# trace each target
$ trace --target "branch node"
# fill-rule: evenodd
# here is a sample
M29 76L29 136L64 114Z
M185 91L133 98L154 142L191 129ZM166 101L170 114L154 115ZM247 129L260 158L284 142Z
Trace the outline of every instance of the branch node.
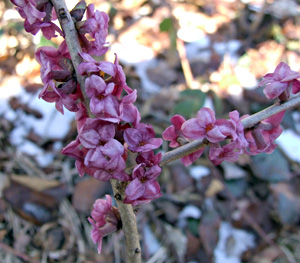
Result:
M114 195L114 198L119 201L123 200L122 199L122 198L121 194L118 193Z
M64 8L60 8L58 11L58 14L60 19L62 23L63 24L68 23L69 21L67 14Z

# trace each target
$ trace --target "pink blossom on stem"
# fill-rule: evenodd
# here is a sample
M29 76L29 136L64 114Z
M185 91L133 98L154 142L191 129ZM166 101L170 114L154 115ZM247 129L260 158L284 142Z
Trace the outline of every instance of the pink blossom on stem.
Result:
M162 136L165 140L170 141L170 142L169 146L173 148L180 146L181 145L177 142L180 137L184 138L184 136L182 132L182 126L186 121L184 117L180 115L176 115L171 118L171 121L172 125L167 128L162 134ZM181 162L186 166L190 165L201 156L204 151L204 148L203 148L199 150L181 158Z
M72 112L76 112L78 109L78 107L75 100L70 96L66 94L65 94L56 87L54 81L49 81L49 82L45 84L42 96L42 98L46 101L50 103L55 102L55 106L58 111L64 115L64 111L63 106L65 106L68 110Z
M136 106L133 105L133 104L136 100L137 96L137 92L135 89L133 92L129 94L124 96L121 101L119 109L120 113L120 120L128 123L132 123L135 128L140 122L141 118L141 117L139 112Z
M89 34L95 39L94 44L95 47L97 51L96 54L93 52L94 55L98 55L106 53L107 49L104 45L107 44L106 39L108 32L108 25L109 17L105 12L101 12L97 10L95 12L94 8L94 4L90 4L87 8L87 20L80 23L79 24L78 32L80 35Z
M276 114L270 117L259 123L256 127L248 129L245 133L245 137L249 144L248 150L244 149L244 153L251 155L255 155L259 153L272 153L277 146L274 142L276 138L278 138L282 131L280 124L284 116L284 111Z
M194 152L181 158L180 161L185 165L183 166L188 166L190 165L199 158L200 158L205 149L205 147L201 148L201 149Z
M63 148L62 151L63 154L73 158L76 160L75 165L76 168L81 178L82 177L83 177L85 173L92 175L95 173L95 169L93 169L89 168L84 165L84 160L86 155L88 151L89 150L83 147L82 146L79 140L78 135L76 139Z
M126 78L125 74L121 65L119 65L118 59L116 54L115 53L114 70L114 74L112 79L111 77L108 81L109 83L112 82L115 84L115 88L113 93L116 97L120 98L123 90L125 90L128 94L132 93L132 89L126 85Z
M155 138L155 132L153 128L150 124L146 124L140 123L134 128L129 128L125 130L124 134L124 138L128 145L128 149L132 151L133 152L147 152L155 149L161 146L162 142L163 142L161 138Z
M82 57L83 61L78 67L78 70L80 74L84 76L85 75L92 73L98 73L103 72L111 76L114 76L115 74L115 66L113 63L105 61L102 61L98 62L89 55L89 54L83 52L78 54Z
M78 137L82 145L88 150L85 155L84 162L84 166L95 170L95 172L91 175L95 178L99 180L107 181L113 178L123 181L128 181L130 178L124 170L125 168L125 162L122 156L124 152L124 148L121 143L114 139L115 133L115 124L107 122L97 119L92 119L88 118L85 123L80 130Z
M85 124L86 120L87 119L89 118L85 105L81 102L77 104L77 105L79 109L75 114L75 119L77 122L77 131L79 134L79 132L84 124Z
M45 1L41 3L39 3L37 7L36 1L32 0L27 0L23 1L19 0L12 0L12 3L16 5L17 9L21 16L21 17L25 19L24 23L24 27L26 31L34 35L40 30L42 30L43 36L49 40L53 37L57 37L56 32L63 36L63 33L59 27L52 22L51 23L52 17L52 13L53 7L50 1L49 2ZM56 15L55 18L56 20Z
M41 12L36 8L36 4L34 0L11 0L12 3L18 7L16 8L22 17L23 18L29 22L29 24L33 24L36 20L40 20L44 18L46 15L46 13L45 12Z
M78 135L80 141L84 147L89 149L93 149L99 146L103 145L111 139L113 139L115 135L115 126L113 123L107 122L94 118L87 118Z
M114 89L114 83L106 84L104 80L99 76L93 74L88 78L87 78L85 82L86 90L87 95L91 98L90 103L90 107L91 111L96 117L100 117L103 119L115 120L115 122L119 122L119 101L112 93Z
M150 152L143 152L139 153L136 159L137 164L145 163L145 167L151 167L157 165L159 165L160 162L162 157L162 153L159 153L155 155L153 151L148 151Z
M147 203L154 199L159 198L161 195L159 183L156 180L157 176L161 173L161 169L157 164L147 169L144 167L147 166L144 163L137 165L134 169L132 173L132 180L128 186L126 187L125 192L126 197L125 198L124 203L135 205L141 204L143 203Z
M172 125L167 128L166 129L162 134L162 136L165 140L170 141L170 142L169 146L173 148L180 146L180 145L177 141L178 137L183 136L181 128L182 128L182 124L186 121L184 117L180 115L176 115L172 117L171 120Z
M130 178L124 170L126 166L124 159L121 157L124 153L124 147L116 139L111 139L102 146L98 146L92 149L89 149L85 157L84 161L84 165L89 168L95 169L97 171L91 175L99 180L107 181L113 178L122 181L128 181Z
M229 113L229 119L234 127L235 131L235 135L233 136L232 137L232 141L235 142L237 147L241 149L247 147L248 145L248 143L246 139L245 138L244 131L244 127L242 123L241 124L241 119L239 116L239 112L235 110Z
M216 143L221 141L232 135L235 131L233 126L231 122L227 120L216 120L214 111L208 108L204 107L204 108L200 109L197 114L197 118L190 119L183 123L182 128L182 132L185 138L196 140L200 140L206 138L209 142Z
M294 94L300 91L300 83L298 79L300 78L300 74L297 72L291 70L289 66L285 62L281 62L276 68L274 72L265 75L263 80L259 83L259 87L264 87L264 93L268 99L273 99L278 98L283 101L287 100L290 96L291 89Z
M214 163L212 164L218 165L222 163L224 161L229 161L233 162L237 160L242 152L242 150L241 149L237 149L236 144L237 143L232 142L222 147L218 144L213 144L209 151L209 159Z
M91 217L88 218L89 223L92 225L91 237L94 243L97 244L98 251L99 255L101 252L103 236L104 237L108 235L119 230L121 225L120 217L118 209L112 205L112 200L110 195L106 195L106 200L101 199L97 199L93 205L93 209L91 213Z

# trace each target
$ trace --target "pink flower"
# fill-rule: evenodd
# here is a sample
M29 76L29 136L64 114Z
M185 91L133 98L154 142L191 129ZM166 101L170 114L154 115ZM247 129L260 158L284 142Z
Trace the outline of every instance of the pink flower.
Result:
M125 74L121 65L119 65L118 59L116 54L115 53L114 70L114 74L112 79L111 77L108 81L109 83L113 82L115 84L115 88L113 94L114 95L119 98L120 98L123 90L125 90L128 94L132 93L132 89L126 85L126 78Z
M111 139L113 139L115 135L115 125L111 123L100 120L93 118L88 118L85 122L80 131L78 136L80 141L84 147L89 149L93 149L99 146L103 145Z
M266 97L270 99L274 99L278 97L281 100L285 100L289 98L291 89L294 94L300 91L300 83L298 80L300 77L299 73L291 70L289 66L285 63L281 62L276 68L274 72L265 75L263 80L259 83L259 87L265 86L264 91Z
M119 212L117 208L112 206L112 200L110 195L105 195L107 200L99 199L96 200L93 206L93 209L91 213L91 217L88 218L88 220L92 226L91 237L94 243L99 245L97 247L99 255L101 252L103 236L104 237L108 235L119 230L121 225L120 217Z
M20 13L21 17L25 19L24 23L24 27L26 31L34 35L41 29L44 37L50 40L53 37L57 37L56 32L63 36L63 33L59 27L52 22L51 23L52 17L52 13L53 7L51 3L46 1L40 3L36 7L36 1L32 0L27 0L23 1L19 0L11 0L17 7L18 12Z
M84 160L86 155L88 151L88 149L84 148L81 144L78 137L76 139L70 143L64 148L63 147L62 152L63 154L73 158L76 160L75 165L76 168L81 178L82 177L83 177L85 173L92 175L94 174L96 170L94 169L89 168L84 165Z
M214 163L212 164L218 165L222 163L224 161L230 161L232 162L237 160L242 152L242 150L238 149L237 148L235 143L233 142L222 147L218 144L214 145L210 148L209 153L209 159Z
M205 147L201 148L201 149L194 152L181 158L180 161L185 165L183 166L188 166L190 165L199 158L200 158L205 149Z
M43 34L44 37L49 40L54 37L57 37L56 32L57 32L61 35L63 35L63 33L59 27L55 24L52 22L42 22L38 20L32 24L29 24L26 19L24 23L24 28L26 31L26 32L36 35L39 30L41 30Z
M89 118L85 105L81 102L77 104L77 105L79 109L75 114L75 119L77 122L77 131L79 134L79 132L84 124L85 124L86 120L87 119Z
M179 115L176 115L171 118L171 121L172 125L167 128L162 134L162 136L165 140L170 141L171 141L169 145L170 147L174 148L179 146L181 145L177 142L178 138L183 137L184 139L184 136L182 132L182 126L186 121L183 116ZM186 166L190 165L201 156L204 151L204 148L201 149L180 159L182 163Z
M137 92L135 89L133 92L129 94L124 96L121 101L119 109L120 111L120 120L125 122L133 124L134 127L138 125L140 123L141 117L139 112L136 106L133 105L133 104L136 100L137 96Z
M216 143L221 141L225 139L229 136L233 136L235 132L234 126L230 121L226 120L216 120L214 111L208 108L204 107L204 108L200 109L197 114L197 118L193 118L184 122L181 129L183 134L185 138L196 140L200 140L206 138L209 142Z
M241 149L247 147L248 145L248 143L246 139L245 138L244 131L244 127L239 116L239 112L235 110L229 113L229 120L233 125L235 129L235 133L232 137L232 141L235 142L237 147Z
M157 165L159 165L160 162L162 157L162 153L159 153L155 155L153 151L148 151L150 152L143 152L139 153L136 159L137 164L145 163L145 167L151 167Z
M87 33L91 35L95 40L95 46L97 50L102 51L105 44L107 44L106 39L108 32L108 25L109 17L105 12L101 12L97 10L95 12L94 9L94 4L90 4L87 8L87 20L83 22L80 26L79 31L78 29L79 34L83 35ZM106 47L105 49L104 47L105 51L106 53Z
M161 168L157 165L151 167L146 169L143 163L136 166L133 171L132 176L132 180L125 190L125 196L124 203L135 205L141 204L143 203L147 203L154 199L158 198L162 195L160 191L160 186L156 180L157 176L161 173Z
M125 130L124 134L124 138L128 145L128 149L134 152L147 152L157 148L161 146L162 142L163 142L161 138L155 138L155 133L153 128L150 124L146 124L140 123L134 128L129 128Z
M103 72L111 76L114 76L115 74L115 66L113 63L105 61L102 61L98 62L89 55L89 54L83 52L78 54L82 57L83 61L78 67L78 70L81 75L86 75L92 73L98 73Z
M97 119L92 119L88 118L85 123L82 127L79 133L78 138L81 143L87 150L84 160L84 166L95 170L93 174L90 175L99 180L107 181L113 178L119 180L124 181L128 181L130 178L124 170L125 168L125 162L122 156L124 152L124 148L121 143L114 139L115 133L115 126L114 124Z
M101 75L101 71L111 76L105 80L106 84L114 83L114 89L112 93L112 95L117 96L115 97L120 98L123 90L125 90L127 94L129 94L133 92L131 88L127 86L126 81L126 77L121 66L119 65L118 60L116 55L114 63L102 61L98 62L92 58L89 54L81 52L83 53L78 54L83 58L83 62L79 64L78 70L81 75L86 75L92 73L96 73Z
M92 176L99 180L107 181L113 178L122 181L127 181L131 178L124 172L126 166L124 160L122 156L124 152L124 147L118 141L114 139L110 139L109 141L102 146L97 147L88 151L85 157L84 164L85 166L96 170L96 171Z
M167 128L166 129L162 134L162 136L165 140L170 141L170 142L169 146L173 148L180 146L180 145L177 141L178 137L183 136L182 131L181 129L184 122L186 121L184 117L180 115L176 115L172 117L171 120L172 125Z
M34 0L11 0L13 4L17 5L17 9L20 14L24 19L28 20L29 23L32 24L37 20L40 20L44 18L46 14L45 12L39 12L41 11L37 10L36 5Z
M248 129L245 134L245 137L249 144L249 150L245 149L244 152L250 155L255 155L259 153L272 153L277 146L274 142L276 138L278 138L282 131L280 124L284 116L284 111L276 114L268 118L263 121L257 126L253 128Z
M106 84L104 80L99 76L93 74L88 78L87 78L85 82L87 95L91 98L90 103L90 107L91 111L96 117L100 117L103 119L109 119L110 121L114 120L115 122L119 122L119 101L112 93L114 89L114 83Z
M42 98L46 101L50 103L55 102L55 106L58 111L62 114L64 114L64 111L63 106L65 106L68 110L72 112L76 112L78 109L78 107L75 100L70 96L64 93L56 87L54 81L49 80L49 82L45 84L43 91Z

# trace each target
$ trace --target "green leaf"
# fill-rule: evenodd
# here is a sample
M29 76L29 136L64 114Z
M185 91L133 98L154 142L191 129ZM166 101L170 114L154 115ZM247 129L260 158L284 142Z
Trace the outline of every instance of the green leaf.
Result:
M203 106L206 96L206 94L199 90L193 90L189 89L181 92L179 101L176 105L173 110L175 114L179 114L185 117L186 118L190 118L196 115L197 111L201 109Z
M47 39L43 36L40 37L40 42L38 43L37 48L44 46L52 46L56 48L58 47L57 45L50 40Z
M199 224L200 220L199 219L189 218L187 220L187 226L190 232L195 236L199 236L198 231Z
M160 26L160 31L163 32L168 32L173 29L173 25L172 20L171 18L166 18L160 23L159 28Z

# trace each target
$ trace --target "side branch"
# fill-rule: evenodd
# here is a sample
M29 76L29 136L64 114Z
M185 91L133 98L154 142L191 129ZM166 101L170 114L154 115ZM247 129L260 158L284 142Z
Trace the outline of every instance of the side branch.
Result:
M267 108L248 117L242 120L241 121L245 129L246 128L250 128L261 121L274 115L278 113L289 109L296 106L300 105L300 95L298 95L281 104L277 103ZM206 146L206 143L202 140L196 140L170 151L163 154L162 159L159 166L162 166L175 160L179 159L196 151Z
M245 129L246 128L250 128L261 121L274 115L280 112L287 110L296 106L300 105L300 95L298 95L280 104L279 102L267 108L248 117L242 120L241 121Z

